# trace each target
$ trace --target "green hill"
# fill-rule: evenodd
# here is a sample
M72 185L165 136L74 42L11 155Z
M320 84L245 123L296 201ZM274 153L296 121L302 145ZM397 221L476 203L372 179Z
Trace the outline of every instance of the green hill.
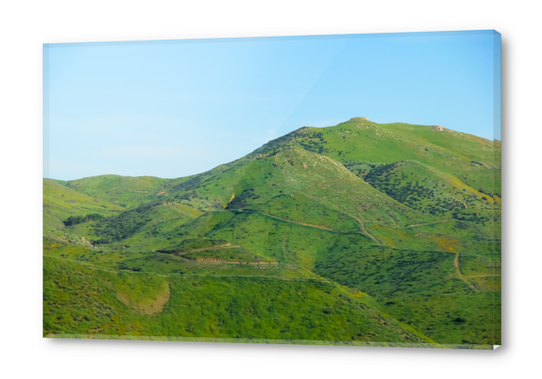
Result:
M153 337L296 341L357 344L370 343L489 348L500 343L500 143L434 126L374 123L359 117L326 129L305 127L270 142L246 156L196 176L174 179L106 175L67 182L44 180L44 250L45 260L44 334L50 336L148 336Z
M500 180L500 141L491 141L475 136L446 129L439 131L434 126L414 125L401 123L379 124L358 117L332 127L324 128L304 127L268 143L254 153L259 153L272 150L279 146L299 146L309 151L317 152L351 167L369 163L376 164L387 164L410 160L415 161L456 177L472 188L481 189L490 194L500 194L500 181L495 181L493 176L498 175Z

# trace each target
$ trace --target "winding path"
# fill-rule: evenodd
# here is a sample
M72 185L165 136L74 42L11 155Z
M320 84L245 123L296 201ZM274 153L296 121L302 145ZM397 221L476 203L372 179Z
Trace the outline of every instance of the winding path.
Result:
M361 228L361 231L346 231L336 230L326 226L322 225L309 224L291 220L286 219L259 211L253 210L241 210L238 212L251 213L255 213L277 220L285 222L318 229L340 234L361 234L366 236L372 239L376 244L381 245L382 243L372 235L368 231L365 227L363 223L357 216L347 215L353 217L359 224Z
M362 220L355 216L351 216L354 217L356 219L360 226L362 230L363 234L364 234L374 240L376 244L381 245L381 242L368 232L368 230L366 229Z
M456 254L454 260L454 264L458 278L465 282L466 284L476 292L480 292L478 289L471 284L470 283L462 274L459 267L459 261L458 263L459 254L458 252L454 253Z
M210 247L196 249L179 252L178 255L185 255L191 253L204 251L211 250L223 249L232 248L238 248L242 246L238 245L232 245L229 243L227 244L221 245L217 245Z
M405 228L409 228L421 226L430 225L434 224L447 222L451 220L449 219L443 219L445 220L441 220L433 222L425 223L415 224L404 227ZM400 226L399 228L401 228Z

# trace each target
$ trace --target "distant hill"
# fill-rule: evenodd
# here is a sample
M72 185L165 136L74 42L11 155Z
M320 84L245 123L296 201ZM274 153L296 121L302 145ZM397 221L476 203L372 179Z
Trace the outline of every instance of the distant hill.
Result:
M361 117L327 128L304 127L270 142L242 158L198 175L176 179L106 175L72 181L44 180L44 253L47 257L44 335L135 335L210 338L271 339L360 343L428 344L487 348L500 342L500 143L436 126L401 124L378 124ZM74 316L95 305L108 310L94 316ZM78 293L59 283L66 281L82 283ZM225 314L220 302L238 304L237 310ZM179 306L200 314L199 326ZM149 304L160 304L153 317L145 316ZM171 328L163 327L174 314L182 314ZM75 298L87 291L99 291L95 297ZM280 312L267 300L281 301ZM181 291L194 300L189 305ZM156 281L145 284L144 276ZM212 292L214 305L207 303ZM116 325L120 313L124 322Z

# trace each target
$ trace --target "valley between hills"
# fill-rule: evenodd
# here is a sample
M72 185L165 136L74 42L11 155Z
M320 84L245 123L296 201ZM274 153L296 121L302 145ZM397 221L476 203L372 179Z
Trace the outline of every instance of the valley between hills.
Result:
M98 338L433 347L490 349L500 344L501 182L501 143L440 127L399 123L380 124L358 117L328 128L304 127L269 142L244 157L200 174L176 179L105 175L70 181L43 179L43 335L49 337Z

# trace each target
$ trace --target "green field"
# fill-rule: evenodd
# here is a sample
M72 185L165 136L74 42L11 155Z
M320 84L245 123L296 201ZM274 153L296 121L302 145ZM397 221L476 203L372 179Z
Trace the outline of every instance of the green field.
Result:
M360 117L326 128L305 127L270 142L242 158L198 175L176 179L106 175L71 181L44 179L44 337L151 339L431 347L488 348L500 344L500 224L501 200L500 177L500 142L431 126L402 124L377 124Z

